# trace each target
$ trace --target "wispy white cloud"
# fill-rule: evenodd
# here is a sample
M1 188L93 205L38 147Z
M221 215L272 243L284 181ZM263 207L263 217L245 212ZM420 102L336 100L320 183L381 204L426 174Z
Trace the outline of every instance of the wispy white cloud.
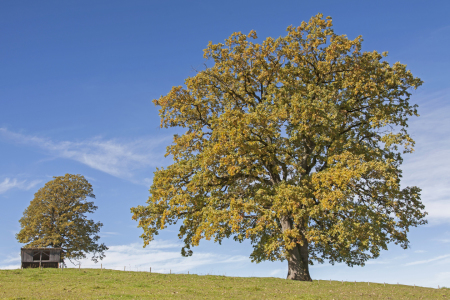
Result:
M20 252L16 252L18 253L13 253L9 255L7 255L6 259L4 259L0 261L0 269L16 269L20 268L20 260L21 262L20 256Z
M281 269L278 269L274 270L269 273L271 275L269 276L274 276L279 275L286 271L287 270Z
M372 265L385 264L389 264L392 262L385 260L370 260L365 263L367 265Z
M419 108L420 117L411 119L410 124L409 131L411 135L416 142L415 152L411 155L404 155L405 160L402 168L404 177L402 182L405 186L410 185L418 186L422 189L421 198L425 206L425 210L430 214L426 217L433 223L450 222L450 178L447 173L450 168L450 123L450 106L441 103L449 103L450 97L450 88L431 95L419 95L419 103L422 103Z
M404 254L388 259L382 259L370 260L365 263L367 265L392 265L400 260L408 258L408 255Z
M446 254L448 255L443 255L429 259L425 260L416 261L408 263L407 263L403 266L410 266L414 265L423 264L429 263L435 261L442 260L446 258L450 257L450 254Z
M15 264L5 265L0 266L0 269L4 269L6 270L10 269L8 270L19 269L20 267L20 262L19 264Z
M450 272L440 272L436 274L436 282L445 282L446 287L448 287L450 286L449 281L450 283ZM443 287L442 283L441 286L442 287Z
M158 166L164 158L164 151L155 149L165 142L167 142L172 138L168 136L160 138L143 138L127 142L115 140L105 140L99 137L87 140L75 142L71 141L56 141L46 138L18 133L10 131L5 128L0 128L0 135L6 139L16 143L27 145L39 148L45 151L49 155L73 160L86 165L92 168L120 178L132 179L135 170L151 166Z
M124 269L134 271L149 271L150 266L153 272L165 273L170 271L174 273L180 273L189 271L193 272L197 268L220 264L234 264L242 262L249 262L249 257L241 255L227 255L212 253L206 253L196 252L192 257L181 257L180 250L182 244L169 241L152 241L149 246L143 249L142 244L136 243L125 245L110 246L105 258L100 262L104 268L120 270ZM100 263L95 264L87 258L81 261L81 267L90 268L100 268ZM70 262L66 262L69 267L75 267Z
M0 194L4 193L11 189L16 188L24 190L28 190L32 188L42 181L38 180L36 180L30 181L24 180L20 181L16 179L5 178L1 183L0 181Z
M3 263L20 263L21 259L20 257L20 253L17 253L17 255L13 256L12 255L8 256L9 257L1 262Z
M434 240L439 242L442 243L450 243L450 239L448 238L442 238L438 239L434 239Z
M101 232L101 236L103 237L108 236L115 236L120 234L116 232Z

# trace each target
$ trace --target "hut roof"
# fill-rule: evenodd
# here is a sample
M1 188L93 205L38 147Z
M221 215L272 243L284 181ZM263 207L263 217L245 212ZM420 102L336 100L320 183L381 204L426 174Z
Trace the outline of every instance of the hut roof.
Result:
M62 250L62 248L53 248L37 247L29 247L27 248L21 248L21 250Z

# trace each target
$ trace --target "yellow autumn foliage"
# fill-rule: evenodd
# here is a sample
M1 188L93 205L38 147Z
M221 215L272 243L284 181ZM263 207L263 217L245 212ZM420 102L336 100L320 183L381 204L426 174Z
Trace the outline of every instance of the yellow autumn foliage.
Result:
M184 87L176 86L166 95L153 102L160 107L161 127L181 127L187 130L182 136L175 136L166 153L174 158L174 164L155 172L147 205L132 208L133 217L144 231L142 237L146 246L160 230L181 220L179 237L184 240L183 255L189 256L203 238L219 242L232 236L237 242L249 238L254 248L251 258L255 261L288 259L290 264L300 260L302 276L293 279L309 280L307 265L315 262L343 262L351 266L364 264L368 259L375 258L391 242L408 247L407 231L412 227L426 223L419 187L400 187L402 155L413 151L414 142L407 132L408 118L417 115L417 105L410 104L411 92L423 83L399 62L391 65L383 59L388 53L361 52L362 36L352 39L334 33L331 19L318 14L297 27L288 26L286 36L266 39L258 45L256 32L232 34L224 43L209 43L203 55L215 64L187 79Z
M26 244L25 247L51 247L62 248L62 259L68 259L71 261L86 258L86 254L92 254L92 260L96 262L105 256L104 252L108 249L105 245L97 243L100 238L98 234L103 224L99 222L95 223L94 221L87 218L86 214L94 212L97 208L92 201L87 201L87 197L95 198L91 184L81 175L67 174L63 176L56 176L36 192L33 199L25 210L22 217L19 221L21 226L21 231L15 236L20 243Z

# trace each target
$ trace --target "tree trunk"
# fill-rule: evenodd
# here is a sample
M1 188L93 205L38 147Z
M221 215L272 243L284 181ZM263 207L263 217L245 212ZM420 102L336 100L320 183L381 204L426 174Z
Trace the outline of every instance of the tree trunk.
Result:
M309 273L308 254L308 241L304 238L302 239L303 245L297 244L293 249L287 250L288 270L287 279L293 280L306 281L312 281ZM292 220L287 217L282 217L280 220L283 232L292 229Z

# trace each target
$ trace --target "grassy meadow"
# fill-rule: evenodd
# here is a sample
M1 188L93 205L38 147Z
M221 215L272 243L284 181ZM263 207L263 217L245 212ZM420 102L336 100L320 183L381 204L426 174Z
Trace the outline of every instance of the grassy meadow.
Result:
M286 280L278 278L254 278L232 277L205 275L205 276L181 274L162 274L156 273L92 269L25 269L23 270L0 270L0 299L150 299L300 299L450 299L450 289L437 289L399 285L390 285L347 282L327 281L299 282Z

